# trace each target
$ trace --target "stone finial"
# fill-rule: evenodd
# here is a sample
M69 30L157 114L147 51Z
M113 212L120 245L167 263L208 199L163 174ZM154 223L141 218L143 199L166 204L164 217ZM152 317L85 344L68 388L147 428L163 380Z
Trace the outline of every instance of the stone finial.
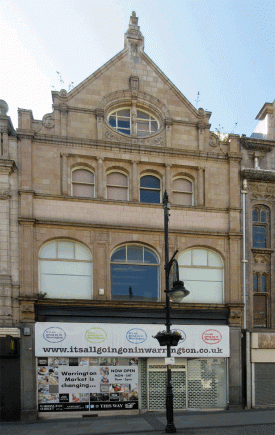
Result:
M9 109L8 105L5 101L1 99L0 102L0 114L3 115L7 115L7 113Z
M139 50L143 50L144 48L144 38L141 32L140 33L140 28L138 25L138 17L136 17L136 13L137 12L133 11L131 16L130 17L129 27L126 33L125 34L125 48L129 50L134 54L138 52Z

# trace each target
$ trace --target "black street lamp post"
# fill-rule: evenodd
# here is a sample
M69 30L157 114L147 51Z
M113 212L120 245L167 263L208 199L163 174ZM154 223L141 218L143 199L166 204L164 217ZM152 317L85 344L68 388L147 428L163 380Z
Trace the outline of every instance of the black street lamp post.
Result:
M190 293L185 288L183 282L178 280L178 275L177 280L173 283L173 287L171 290L169 283L169 274L172 262L175 262L174 257L176 255L177 251L174 254L171 260L169 262L169 251L168 232L168 228L170 205L168 201L168 196L166 190L165 190L163 198L164 220L165 248L165 284L166 300L166 332L170 334L170 328L171 324L170 317L170 297L172 298L174 295L174 299L178 302L184 297ZM166 414L167 424L165 428L165 433L176 433L176 428L173 419L173 394L171 380L171 365L167 363L167 379L166 402ZM167 346L167 358L171 358L171 345L170 342Z

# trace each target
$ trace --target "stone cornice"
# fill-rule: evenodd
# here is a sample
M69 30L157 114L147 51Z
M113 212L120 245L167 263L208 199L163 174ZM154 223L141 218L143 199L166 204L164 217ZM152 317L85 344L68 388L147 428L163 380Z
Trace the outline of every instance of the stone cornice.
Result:
M241 137L240 141L243 148L247 150L258 151L270 152L271 150L275 148L275 141L265 140L264 139Z
M254 169L250 168L252 169L245 169L241 170L241 177L244 179L259 181L271 182L275 182L275 171L269 171L258 169Z
M9 175L14 172L17 168L14 160L12 160L1 157L0 160L0 173L4 173L5 172L9 174Z

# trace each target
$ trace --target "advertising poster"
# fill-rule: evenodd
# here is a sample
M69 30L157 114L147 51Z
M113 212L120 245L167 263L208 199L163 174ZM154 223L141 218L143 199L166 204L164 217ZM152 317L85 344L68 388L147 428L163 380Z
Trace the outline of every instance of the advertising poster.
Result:
M137 358L95 358L81 357L77 358L73 357L39 357L37 369L38 385L38 411L43 412L74 411L92 411L132 409L138 409L138 362Z

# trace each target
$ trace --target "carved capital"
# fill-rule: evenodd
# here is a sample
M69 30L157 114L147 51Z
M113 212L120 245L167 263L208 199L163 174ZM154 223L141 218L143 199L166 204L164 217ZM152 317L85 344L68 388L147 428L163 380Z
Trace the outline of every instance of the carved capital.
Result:
M104 110L100 108L97 108L95 112L96 118L103 118L104 116Z

